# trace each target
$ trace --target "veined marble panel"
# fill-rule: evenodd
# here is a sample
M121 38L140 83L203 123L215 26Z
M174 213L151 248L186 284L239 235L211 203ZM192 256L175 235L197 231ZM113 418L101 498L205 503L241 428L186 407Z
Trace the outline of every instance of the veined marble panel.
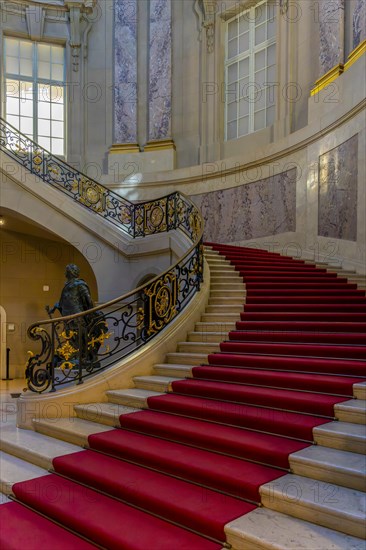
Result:
M353 19L353 48L356 48L362 41L366 39L366 4L365 0L357 0L357 2L354 10Z
M320 0L319 9L320 52L320 77L337 65L344 62L344 0Z
M137 143L137 0L115 0L114 5L114 90L114 143Z
M150 27L149 50L149 141L165 139L169 138L171 134L171 50L172 46L171 15L171 0L151 0L150 5Z
M355 135L344 143L319 157L319 198L318 221L318 234L322 236L353 241L357 241L357 196L358 162L358 136Z
M205 221L204 240L220 243L226 243L242 241L296 230L296 168L290 170L268 178L244 185L224 190L210 192L190 197L200 208Z

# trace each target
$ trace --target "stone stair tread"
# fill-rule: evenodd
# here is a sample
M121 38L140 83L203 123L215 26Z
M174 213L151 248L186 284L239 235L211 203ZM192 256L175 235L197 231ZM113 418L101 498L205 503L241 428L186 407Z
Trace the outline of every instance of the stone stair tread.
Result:
M13 501L5 494L6 493L0 492L0 493L0 505L8 503Z
M366 381L364 382L357 383L353 385L353 390L354 396L358 399L362 400L366 400Z
M181 361L187 365L198 366L202 364L207 364L208 360L208 354L193 353L175 352L171 352L166 355L167 361L172 363L177 364Z
M337 418L342 421L348 421L356 423L360 423L365 424L366 420L366 400L358 399L352 399L341 403L337 403L334 407L336 419Z
M219 343L215 342L208 342L203 341L199 342L195 341L190 341L188 342L179 342L177 348L178 348L178 352L182 351L186 351L190 350L194 353L207 351L207 353L213 353L220 350Z
M108 398L111 402L123 404L127 405L131 407L148 408L147 399L150 397L162 395L166 393L156 391L148 390L137 388L129 388L131 389L111 390L106 392Z
M355 452L366 454L366 431L364 425L339 421L333 421L313 428L313 433L315 441L323 446L327 445L329 447L349 451L351 448Z
M177 378L169 376L157 375L152 375L150 376L137 376L133 377L134 382L135 381L148 381L148 382L152 381L156 381L160 383L164 383L168 384L172 382L177 380Z
M41 434L31 430L25 430L17 428L13 424L5 426L1 429L0 440L0 447L3 452L15 456L20 459L31 462L35 465L41 468L48 469L52 467L52 462L55 457L74 453L80 451L80 447L63 441L56 440L52 437Z
M178 380L182 379L182 378L160 375L154 375L150 376L137 376L132 378L135 384L137 389L145 389L153 391L166 392L171 391L171 383Z
M260 491L263 505L271 509L322 525L329 528L339 530L350 535L361 538L365 536L365 525L364 521L366 510L365 493L354 489L347 488L321 481L292 474L288 474L282 477L261 486Z
M220 328L223 332L227 333L228 331L233 330L237 327L235 322L229 322L224 325L218 321L216 322L197 322L195 325L196 329L201 329L205 327L209 329ZM229 328L223 328L224 326Z
M159 370L168 371L172 371L170 372L176 371L177 373L177 378L184 376L185 377L192 377L192 367L188 365L184 364L178 364L162 363L160 364L155 364L154 366L154 370L161 369Z
M140 409L109 402L98 402L96 403L80 404L73 407L78 417L90 421L113 427L119 424L119 417L123 414L128 414L139 411Z
M224 339L228 339L228 332L202 332L197 331L193 332L189 332L187 336L189 342L193 342L197 341L202 342L214 342L219 343L223 341Z
M266 508L261 507L229 523L225 527L227 542L231 544L235 550L295 550L350 550L364 550L366 544L363 539L344 534L334 530Z
M83 446L88 444L88 436L92 434L105 432L114 428L77 417L70 417L68 418L62 418L49 420L39 419L34 419L33 424L36 431L73 444Z
M364 455L317 445L314 445L291 454L289 457L290 468L295 474L322 480L362 491L366 491L366 479L365 475L366 459Z
M12 485L18 482L26 481L32 479L43 476L48 475L47 470L22 459L1 451L0 452L0 491L6 495L12 494Z

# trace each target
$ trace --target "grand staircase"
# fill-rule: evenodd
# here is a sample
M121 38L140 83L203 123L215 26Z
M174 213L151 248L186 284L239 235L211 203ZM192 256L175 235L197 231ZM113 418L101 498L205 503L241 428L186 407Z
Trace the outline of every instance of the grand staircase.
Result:
M364 282L353 273L339 274L335 270L263 251L213 244L205 248L211 274L211 292L206 311L176 352L167 354L165 363L153 365L152 375L133 378L134 387L107 391L104 402L76 405L71 418L34 420L34 432L3 428L1 439L1 491L16 501L9 502L6 496L0 510L2 548L72 549L101 547L110 549L209 550L227 547L239 550L284 549L363 549L365 545L365 508L366 302Z

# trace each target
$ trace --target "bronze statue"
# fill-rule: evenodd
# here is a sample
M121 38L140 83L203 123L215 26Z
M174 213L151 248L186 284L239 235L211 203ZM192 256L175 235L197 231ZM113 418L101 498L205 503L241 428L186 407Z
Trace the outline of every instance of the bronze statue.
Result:
M77 350L81 344L81 350L78 350L83 364L99 364L97 360L97 355L101 344L97 339L100 335L107 332L107 325L102 311L96 311L92 313L65 322L65 329L71 333L70 344ZM63 317L76 314L94 308L88 285L83 279L79 278L80 271L79 267L74 264L67 264L65 271L66 281L59 300L51 309L48 305L45 308L50 316L54 311L58 310ZM57 355L54 359L56 365L59 361ZM78 365L78 360L72 362Z
M62 316L66 316L82 312L93 308L94 305L90 295L90 291L88 285L84 280L79 278L80 270L75 264L67 264L65 271L65 275L67 280L61 294L59 302L57 302L51 310L47 305L46 310L50 315L57 309L59 310Z

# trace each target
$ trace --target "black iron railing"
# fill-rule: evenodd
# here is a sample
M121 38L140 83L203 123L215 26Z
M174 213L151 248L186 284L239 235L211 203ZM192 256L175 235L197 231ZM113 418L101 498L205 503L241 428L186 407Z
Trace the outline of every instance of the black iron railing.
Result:
M88 377L115 364L121 359L145 344L162 331L184 308L200 288L203 277L203 249L202 244L203 222L200 212L189 198L180 193L176 192L156 200L137 203L127 201L56 157L19 132L5 121L0 118L0 148L29 171L42 178L44 182L65 193L77 202L119 227L132 237L141 237L171 230L181 230L190 240L192 244L184 256L166 271L139 288L98 307L75 315L41 321L30 326L27 335L41 346L38 353L29 352L26 374L29 390L41 393L47 390L55 391L57 387L76 382L80 384Z

